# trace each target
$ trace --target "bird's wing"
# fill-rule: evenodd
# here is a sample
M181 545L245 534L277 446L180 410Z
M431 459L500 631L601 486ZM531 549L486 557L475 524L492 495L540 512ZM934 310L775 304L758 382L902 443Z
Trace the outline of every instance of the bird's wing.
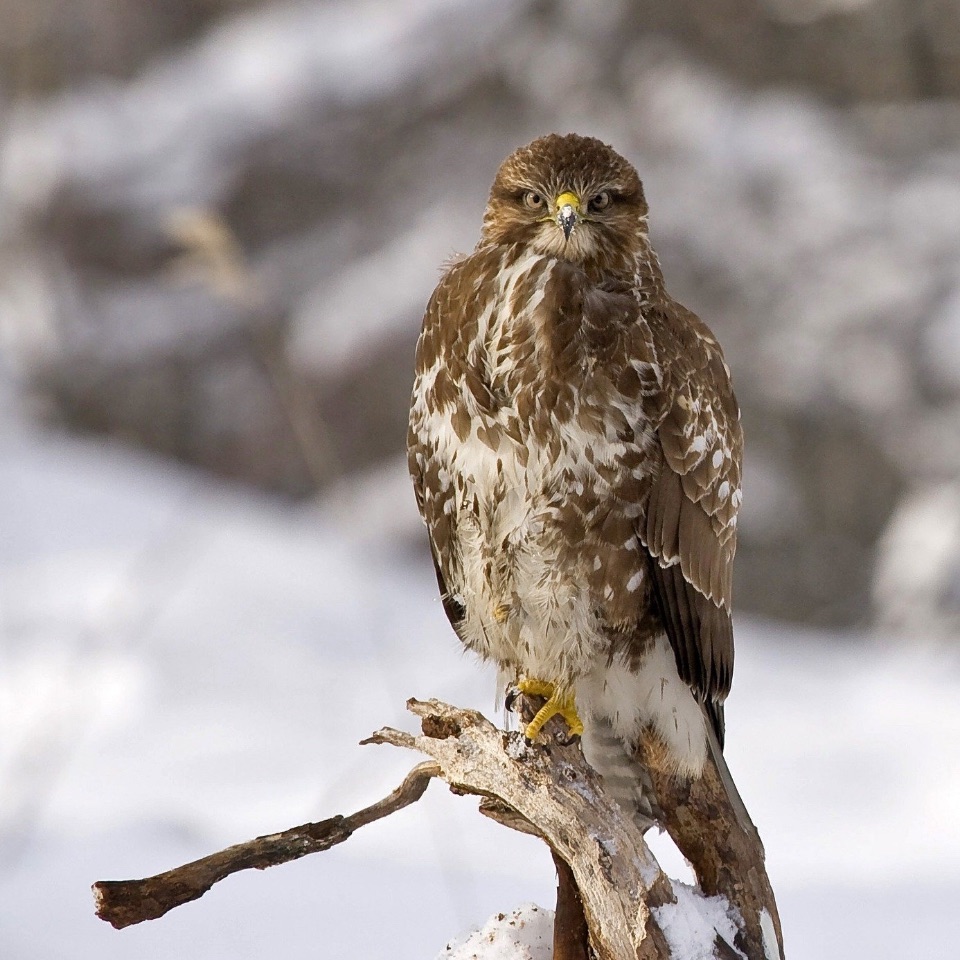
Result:
M413 483L417 506L427 526L432 557L445 613L457 632L465 614L461 600L450 593L447 582L456 582L453 572L455 534L449 500L455 495L453 484L441 482L440 462L436 454L436 431L439 418L464 441L471 429L469 418L461 405L453 402L464 389L457 377L465 378L467 388L479 390L483 387L474 383L477 374L454 355L457 337L476 329L480 312L493 295L497 262L492 254L476 254L452 261L432 295L426 309L416 351L415 375L407 439L408 467Z
M665 405L657 433L662 466L652 486L641 536L651 556L654 592L668 638L674 650L679 673L704 704L722 745L723 739L723 701L730 689L734 655L731 613L733 557L735 552L737 512L740 504L742 444L739 410L719 345L707 327L696 316L675 303L650 321L660 365Z

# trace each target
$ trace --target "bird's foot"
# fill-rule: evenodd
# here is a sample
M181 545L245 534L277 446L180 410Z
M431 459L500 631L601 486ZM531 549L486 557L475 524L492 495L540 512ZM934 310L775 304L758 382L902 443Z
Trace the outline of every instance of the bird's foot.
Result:
M518 695L546 697L546 702L527 725L524 731L525 739L529 742L534 741L546 723L555 716L560 716L567 722L568 734L559 741L568 746L576 741L583 733L583 724L577 712L573 691L567 689L559 690L554 683L533 678L521 678L508 696L506 707L510 708Z

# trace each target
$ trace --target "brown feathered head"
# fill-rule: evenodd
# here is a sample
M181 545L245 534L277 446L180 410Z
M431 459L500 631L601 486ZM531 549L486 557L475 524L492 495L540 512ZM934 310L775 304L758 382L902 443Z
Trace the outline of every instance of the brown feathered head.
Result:
M622 270L647 249L647 207L640 179L631 164L607 145L597 139L573 134L550 134L514 151L500 166L493 184L483 222L481 244L523 244L540 253L560 257L586 266L595 264L606 270Z

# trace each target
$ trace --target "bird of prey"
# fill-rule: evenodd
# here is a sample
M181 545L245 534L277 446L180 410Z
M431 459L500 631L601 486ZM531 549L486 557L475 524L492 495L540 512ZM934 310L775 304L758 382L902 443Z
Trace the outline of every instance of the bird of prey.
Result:
M740 416L721 348L706 325L668 295L648 234L648 208L640 179L629 162L598 139L569 134L545 136L513 152L496 172L475 251L449 265L428 303L418 344L408 439L408 460L418 505L426 524L444 609L464 646L498 665L505 681L548 700L524 732L533 741L549 718L559 713L622 804L645 810L632 760L642 730L653 735L672 774L697 778L711 752L723 772L724 707L734 664L731 598L742 454Z

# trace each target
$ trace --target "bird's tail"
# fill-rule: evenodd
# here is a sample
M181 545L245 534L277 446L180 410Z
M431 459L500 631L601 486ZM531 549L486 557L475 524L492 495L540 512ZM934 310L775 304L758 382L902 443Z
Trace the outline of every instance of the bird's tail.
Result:
M645 831L656 822L662 820L650 774L646 766L615 732L611 723L603 717L591 717L585 725L581 743L585 758L602 777L606 788L622 809L632 817L640 830Z
M665 822L650 772L636 750L630 747L616 734L610 720L594 715L585 725L582 746L586 759L603 778L605 787L625 812L629 814L643 832L656 823L661 824ZM734 782L711 724L708 720L705 724L707 734L708 752L707 762L714 766L739 826L760 845L759 835Z
M755 838L756 842L762 851L762 844L757 830L739 793L723 755L722 750L709 718L706 718L705 727L706 731L709 757L716 769L738 823L745 833Z

